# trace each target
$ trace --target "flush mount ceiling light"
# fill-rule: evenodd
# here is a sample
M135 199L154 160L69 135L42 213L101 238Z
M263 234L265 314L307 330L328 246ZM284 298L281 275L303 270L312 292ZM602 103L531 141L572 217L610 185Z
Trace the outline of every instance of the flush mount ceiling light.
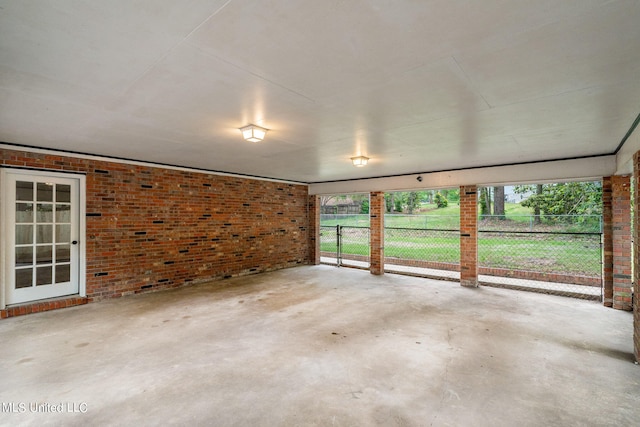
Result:
M351 160L354 166L358 167L362 167L366 165L367 165L369 158L364 156L359 156L355 157L351 157Z
M252 124L247 125L247 126L240 128L244 139L250 142L259 142L263 140L268 129Z

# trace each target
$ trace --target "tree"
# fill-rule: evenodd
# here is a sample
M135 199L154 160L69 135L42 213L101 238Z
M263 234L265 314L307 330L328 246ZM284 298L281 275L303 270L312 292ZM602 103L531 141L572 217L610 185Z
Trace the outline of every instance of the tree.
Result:
M396 193L386 193L385 196L385 201L387 212L392 213L394 212L395 202L394 198L395 194Z
M369 194L364 194L360 193L362 194L353 194L349 195L349 196L354 203L360 205L360 212L361 214L365 214L369 213Z
M491 198L490 189L487 187L481 187L480 190L480 201L479 199L480 207L480 211L481 217L491 215Z
M449 189L446 195L446 199L450 202L459 202L460 198L459 189Z
M532 208L536 217L536 222L540 222L540 213L547 217L563 215L572 215L581 216L602 214L602 186L600 182L570 182L568 183L544 184L539 184L535 186L517 186L515 191L521 193L535 191L529 198L521 203L521 205Z
M409 214L413 214L415 209L419 206L419 200L418 193L416 192L408 192L406 196L406 202L407 210Z
M335 199L336 200L343 200L347 197L343 195L331 195L327 196L320 196L321 213L337 213L337 207L335 206L332 207L331 212L329 212L329 202L330 202Z
M434 198L434 202L435 202L438 208L443 208L448 206L448 201L446 197L444 196L439 192L437 192Z
M368 213L369 205L369 194L337 194L331 195L320 196L321 213L326 214L334 214L339 213L339 202L348 203L356 209L358 204L359 206L358 212L363 213ZM333 200L336 204L330 204Z
M541 224L540 206L536 205L535 207L534 205L534 222L537 224ZM540 196L543 192L543 185L541 184L537 184L536 187L536 195Z
M505 219L505 201L504 186L497 186L493 187L494 199L494 205L493 214L495 218L500 219Z
M370 204L368 199L365 200L361 202L361 214L369 214L370 212Z

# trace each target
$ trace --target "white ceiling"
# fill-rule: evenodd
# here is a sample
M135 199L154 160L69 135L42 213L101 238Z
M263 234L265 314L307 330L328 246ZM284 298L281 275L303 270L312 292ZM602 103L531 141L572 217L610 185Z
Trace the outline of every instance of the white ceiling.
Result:
M0 141L10 143L304 182L321 182L589 156L614 153L640 111L640 2L636 0L468 0L295 0L189 0L56 0L0 0ZM242 141L238 128L252 122L270 129L264 142L255 144ZM348 158L362 153L372 159L366 168L354 168Z

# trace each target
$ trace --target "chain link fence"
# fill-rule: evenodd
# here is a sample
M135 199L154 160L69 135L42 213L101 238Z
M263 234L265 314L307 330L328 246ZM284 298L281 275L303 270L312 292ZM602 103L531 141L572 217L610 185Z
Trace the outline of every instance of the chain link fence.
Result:
M602 299L602 225L600 216L561 216L541 218L530 216L515 219L483 216L479 220L478 245L479 275L480 283L485 285L527 290L591 299ZM458 280L460 267L460 247L459 216L385 215L385 270L394 273L410 274L441 279ZM328 264L354 266L364 268L369 268L369 220L367 215L322 215L320 231L321 261Z
M509 215L507 219L503 216L480 215L478 226L478 252L480 283L485 285L527 290L590 299L602 299L602 217L598 215L543 215Z
M448 279L454 279L459 278L460 242L460 235L459 230L451 229L431 229L395 228L386 226L385 230L384 243L384 255L385 271L400 273L416 274L429 277Z
M329 264L341 266L341 265L364 268L369 268L370 264L370 245L369 241L370 237L370 231L369 227L362 227L337 225L335 226L320 226L320 248L321 262Z
M507 287L591 299L600 299L602 295L602 260L601 233L595 233L494 231L480 230L478 236L479 279L481 283L492 286Z
M320 232L319 240L320 244L320 259L322 263L337 265L338 261L338 226L330 226L320 225Z
M601 233L603 229L602 215L543 215L515 215L511 214L507 216L509 217L492 215L480 215L478 225L480 231L512 231L535 232L556 232L579 233Z

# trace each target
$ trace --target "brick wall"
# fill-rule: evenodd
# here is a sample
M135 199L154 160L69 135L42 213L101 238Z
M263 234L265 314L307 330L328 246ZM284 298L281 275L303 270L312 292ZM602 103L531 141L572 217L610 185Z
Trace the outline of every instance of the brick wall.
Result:
M309 198L308 212L309 220L309 234L310 238L309 245L309 264L316 265L320 264L320 257L321 257L318 239L320 235L320 196L314 195L310 195Z
M603 224L603 305L609 307L613 307L613 221L612 198L612 181L611 177L604 177L602 182Z
M384 274L384 224L385 202L383 192L372 192L370 195L370 273L380 275Z
M477 227L478 223L477 219L478 213L477 186L460 186L460 284L463 286L469 286L474 287L478 286L478 264L477 241Z
M306 186L209 174L46 154L29 153L16 150L0 150L0 164L20 167L85 173L87 189L86 224L86 284L88 300L114 297L146 291L181 286L186 284L289 267L310 262L310 231L307 213L308 192Z
M633 249L634 281L633 279L634 287L633 309L634 325L634 352L636 361L640 362L640 297L640 205L640 151L635 153L633 158L634 170L633 176L634 184L634 195L633 202L634 206L633 229Z
M628 176L612 176L612 241L613 256L612 263L613 295L613 308L630 311L632 309L631 304L632 271L631 270L631 204L630 177Z

